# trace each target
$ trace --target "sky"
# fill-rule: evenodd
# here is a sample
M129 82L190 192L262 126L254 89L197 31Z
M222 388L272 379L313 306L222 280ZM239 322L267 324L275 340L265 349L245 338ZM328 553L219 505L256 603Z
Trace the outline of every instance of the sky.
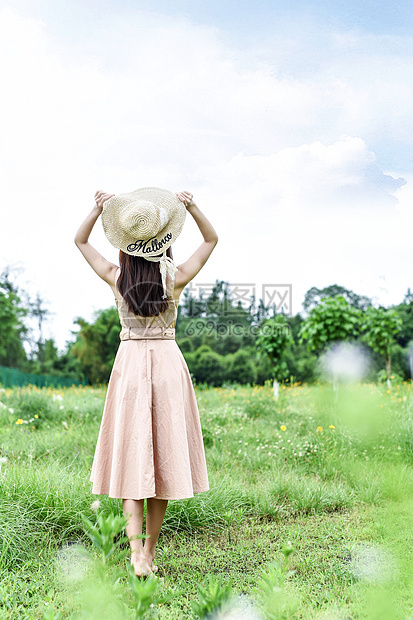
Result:
M413 282L410 273L413 200L413 4L409 1L272 0L98 0L0 0L0 184L1 190L0 271L9 265L19 286L34 295L39 292L50 313L44 336L54 337L61 350L71 336L76 316L91 320L95 311L113 305L112 291L91 270L73 243L75 232L92 207L95 190L122 193L148 186L193 192L196 202L218 231L219 242L207 264L193 282L192 291L224 279L235 289L244 283L259 298L265 285L292 285L292 314L300 312L306 290L338 283L385 306L400 303ZM203 240L190 214L173 250L177 264L187 259ZM107 259L117 263L117 251L106 240L99 220L89 240Z

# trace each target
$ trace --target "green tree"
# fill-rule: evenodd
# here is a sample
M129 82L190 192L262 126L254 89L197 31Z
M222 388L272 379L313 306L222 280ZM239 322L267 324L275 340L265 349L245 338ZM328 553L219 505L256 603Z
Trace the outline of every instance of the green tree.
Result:
M410 289L408 289L402 303L394 307L401 319L402 320L403 328L396 336L396 341L401 347L406 348L413 340L413 295Z
M304 382L309 382L314 381L317 363L317 357L314 353L309 351L304 343L299 343L299 333L304 319L299 314L286 318L291 329L291 332L294 343L288 349L286 353L286 361L288 368L289 377L295 381Z
M357 338L362 314L360 310L350 305L344 297L339 296L322 299L319 305L315 307L310 311L309 315L303 322L299 332L300 342L306 341L309 350L320 351L326 349L328 345L338 341L347 341Z
M45 303L39 292L37 292L34 300L28 300L28 316L37 321L37 340L35 344L35 354L36 355L40 373L44 373L46 369L45 365L46 359L45 343L43 333L43 326L44 320L52 313L45 307Z
M313 287L306 292L303 303L303 307L307 312L319 304L323 299L333 297L342 297L353 307L360 310L365 310L372 305L371 299L365 296L361 296L346 288L336 284L334 284L319 290L317 287Z
M235 299L229 283L217 280L208 296L202 289L198 300L189 292L184 292L179 310L176 332L177 341L181 342L186 337L192 339L194 350L205 344L222 356L254 345L253 324L257 324L257 320L253 313L254 298L250 297L248 308L243 306L240 300ZM261 303L258 310L259 316L262 316L263 310Z
M76 340L71 348L71 352L80 362L82 371L91 384L104 383L108 381L116 353L119 343L120 324L117 310L114 306L106 309L98 311L95 315L95 322L89 323L80 317L74 322L80 326L80 330L77 334Z
M10 273L8 268L0 274L0 365L20 368L26 364L27 360L27 356L23 344L23 340L27 333L27 329L24 324L23 319L26 315L27 311L23 306L18 289L10 279Z
M49 338L44 341L44 352L43 354L42 367L39 359L35 359L31 364L30 371L36 374L45 374L63 377L70 377L77 381L82 381L86 378L82 370L81 364L78 358L71 353L71 349L75 343L71 342L66 344L66 350L60 353L53 339Z
M402 330L402 321L397 312L393 309L378 308L370 307L364 314L362 326L362 340L375 351L384 356L388 387L391 388L391 348L394 344L396 335Z
M266 320L260 329L256 340L256 344L259 354L265 356L270 360L272 368L272 374L274 382L274 392L277 397L278 391L278 384L287 378L289 374L289 370L286 360L287 351L294 343L291 333L290 327L284 315L278 315Z

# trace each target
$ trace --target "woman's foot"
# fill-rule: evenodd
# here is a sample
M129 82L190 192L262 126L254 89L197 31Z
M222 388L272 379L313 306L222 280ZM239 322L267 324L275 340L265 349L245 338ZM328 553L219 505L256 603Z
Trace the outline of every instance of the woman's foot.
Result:
M145 555L146 561L148 565L153 573L157 573L158 571L158 566L154 565L153 562L154 558L154 554L148 554L150 555Z
M152 566L148 562L144 555L138 555L135 551L131 556L131 563L134 568L136 576L141 577L146 577L156 572Z

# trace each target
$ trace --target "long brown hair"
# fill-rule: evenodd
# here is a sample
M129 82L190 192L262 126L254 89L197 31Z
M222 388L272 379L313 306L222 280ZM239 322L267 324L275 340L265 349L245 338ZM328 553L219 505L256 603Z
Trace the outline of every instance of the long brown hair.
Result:
M142 257L130 255L120 251L119 255L120 265L120 274L117 280L117 287L120 293L125 300L129 308L134 314L147 317L156 316L165 311L168 307L168 300L161 298L164 294L160 272L159 262L148 261ZM166 254L172 258L171 248L168 248Z

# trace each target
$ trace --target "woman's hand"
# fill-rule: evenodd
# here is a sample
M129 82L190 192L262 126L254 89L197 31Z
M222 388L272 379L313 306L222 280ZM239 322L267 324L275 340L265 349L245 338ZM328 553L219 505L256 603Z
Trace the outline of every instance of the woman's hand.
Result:
M182 191L177 193L176 194L180 201L184 203L184 204L187 209L191 206L195 206L195 204L193 201L193 194L190 194L192 193L186 191Z
M108 194L100 190L96 190L94 198L95 198L96 205L100 212L101 213L103 209L103 203L107 200L114 196L114 194Z

